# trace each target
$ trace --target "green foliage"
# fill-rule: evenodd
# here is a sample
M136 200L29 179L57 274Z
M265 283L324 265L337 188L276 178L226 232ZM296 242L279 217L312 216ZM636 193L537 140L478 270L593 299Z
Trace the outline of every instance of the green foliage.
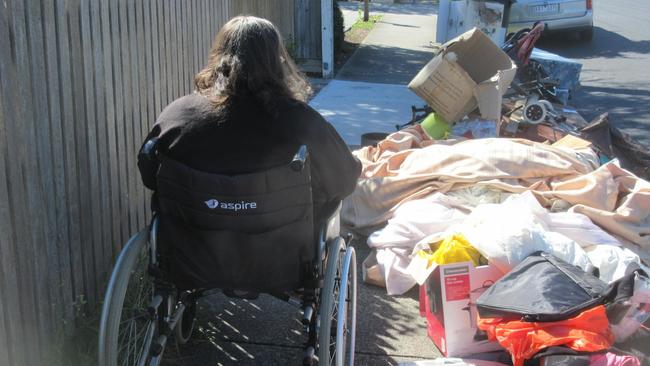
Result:
M98 307L88 312L87 301L83 295L78 295L72 306L74 307L75 317L74 324L69 324L63 319L62 324L52 336L49 340L48 348L45 352L45 364L52 366L90 366L97 365L97 353L100 311ZM70 326L72 326L71 331L66 331Z
M378 22L383 17L380 15L371 15L368 22L364 22L361 16L356 23L352 25L352 29L365 29L369 30L373 28L376 22Z
M334 50L335 54L340 51L344 40L344 19L343 14L339 6L338 1L334 1L333 4L334 9L333 14L333 28Z

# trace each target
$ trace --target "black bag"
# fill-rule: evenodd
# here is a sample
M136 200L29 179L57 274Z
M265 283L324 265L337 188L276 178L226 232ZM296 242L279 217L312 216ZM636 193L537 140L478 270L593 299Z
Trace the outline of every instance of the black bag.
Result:
M634 272L609 285L593 275L550 254L541 252L537 252L528 257L495 283L477 299L477 308L479 315L483 318L503 318L507 320L516 320L545 322L566 320L575 316L587 309L626 296L631 296L633 290Z

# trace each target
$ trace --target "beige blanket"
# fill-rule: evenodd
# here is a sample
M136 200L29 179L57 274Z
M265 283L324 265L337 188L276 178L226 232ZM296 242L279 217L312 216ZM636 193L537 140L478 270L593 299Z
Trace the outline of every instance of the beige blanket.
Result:
M596 169L596 155L590 150L576 151L521 139L496 138L492 139L432 141L427 137L418 124L390 135L376 147L366 147L354 152L363 164L362 174L354 193L345 200L342 209L342 221L353 230L366 235L385 224L397 207L403 202L424 196L436 191L445 192L477 184L516 193L531 189L543 204L549 205L553 200L561 199L573 205L572 210L587 215L596 223L609 231L650 250L650 184L613 164L608 164Z

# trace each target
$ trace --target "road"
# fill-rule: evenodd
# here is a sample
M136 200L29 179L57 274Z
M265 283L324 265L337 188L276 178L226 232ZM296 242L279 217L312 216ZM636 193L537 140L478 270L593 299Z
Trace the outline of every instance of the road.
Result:
M610 121L616 126L633 136L635 140L650 148L650 80L650 11L650 3L646 0L620 0L614 1L594 0L594 40L590 43L582 43L578 39L564 35L544 40L537 44L538 47L578 61L583 63L581 78L582 87L571 102L578 108L585 118L589 120L606 111L610 111Z

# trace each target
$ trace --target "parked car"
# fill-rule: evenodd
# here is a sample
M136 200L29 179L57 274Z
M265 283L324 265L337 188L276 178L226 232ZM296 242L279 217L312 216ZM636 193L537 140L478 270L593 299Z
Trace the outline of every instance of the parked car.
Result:
M523 28L528 28L532 26L534 22L539 21L546 23L546 30L550 32L556 32L577 31L583 41L590 42L593 37L593 0L516 0L511 7L509 21L508 33L513 33Z

